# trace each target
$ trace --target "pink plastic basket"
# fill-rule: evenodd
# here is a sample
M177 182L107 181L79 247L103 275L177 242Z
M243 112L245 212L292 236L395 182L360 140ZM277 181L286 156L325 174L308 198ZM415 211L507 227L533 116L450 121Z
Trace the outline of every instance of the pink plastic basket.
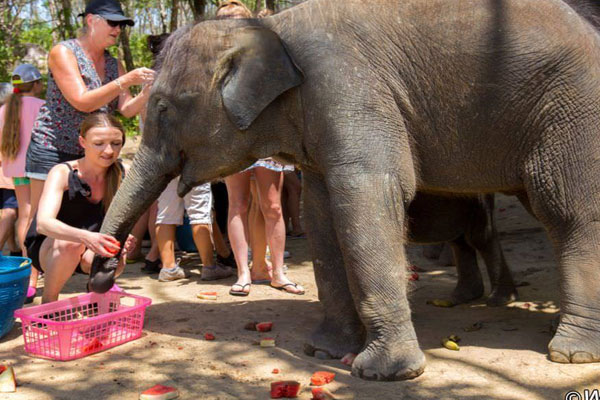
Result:
M151 304L151 299L122 292L110 291L104 294L90 293L38 306L23 308L15 311L15 317L21 319L26 352L33 355L62 361L76 359L105 350L140 337L142 332L145 310L147 306Z

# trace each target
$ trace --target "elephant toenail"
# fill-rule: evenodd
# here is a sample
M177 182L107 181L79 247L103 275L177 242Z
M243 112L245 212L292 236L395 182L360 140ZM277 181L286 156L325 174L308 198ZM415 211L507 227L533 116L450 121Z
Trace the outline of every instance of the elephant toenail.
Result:
M550 354L550 359L555 362L562 363L570 363L570 358L561 352L557 351L550 351L549 356Z
M591 354L587 352L576 352L572 355L571 359L571 363L590 363L595 361Z

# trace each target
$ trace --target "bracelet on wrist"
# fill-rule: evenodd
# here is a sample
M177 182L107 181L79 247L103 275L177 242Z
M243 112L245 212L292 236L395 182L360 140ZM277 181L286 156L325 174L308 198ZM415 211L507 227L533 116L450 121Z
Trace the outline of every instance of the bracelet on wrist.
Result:
M126 89L122 86L122 83L121 83L119 78L115 79L114 81L118 87L121 92L122 92Z

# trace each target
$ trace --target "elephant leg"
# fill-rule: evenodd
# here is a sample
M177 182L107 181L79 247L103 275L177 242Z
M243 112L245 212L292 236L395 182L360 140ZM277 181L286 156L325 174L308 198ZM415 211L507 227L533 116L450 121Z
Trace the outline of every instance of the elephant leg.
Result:
M447 267L455 265L456 261L454 254L454 252L451 246L448 242L442 244L442 250L438 259L438 265Z
M479 298L483 296L484 288L482 277L477 262L477 256L475 250L468 244L463 235L449 243L453 252L457 267L458 277L458 281L456 286L452 293L451 298L452 302L456 304L466 303Z
M518 298L518 293L510 270L503 254L497 232L494 219L494 195L487 195L482 198L485 203L479 202L477 209L473 214L471 226L468 231L467 238L468 243L480 252L486 266L491 285L491 292L486 302L487 306L500 306L508 304L514 301Z
M352 365L352 374L366 379L387 380L412 379L424 371L425 357L419 346L412 322L407 296L406 261L403 242L405 223L405 210L414 193L407 182L409 178L389 173L378 173L368 174L363 171L346 170L330 174L327 181L334 224L337 238L344 258L349 286L360 318L366 329L366 346L357 356Z
M320 358L340 358L349 353L358 353L363 346L365 338L364 328L356 310L349 288L342 256L333 226L330 210L329 194L321 176L311 172L305 171L303 175L304 185L303 191L305 210L305 222L308 234L308 239L313 259L315 277L319 294L319 299L323 307L324 317L320 324L312 334L309 341L304 346L305 354Z
M536 161L535 165L544 166L531 175L526 182L527 193L533 210L538 219L546 226L558 259L561 299L561 313L560 322L554 337L548 345L550 360L562 363L577 363L600 362L600 290L598 284L600 277L600 167L597 160L597 135L595 134L588 144L582 141L576 148L569 148L569 154L551 154L556 163L549 163L547 157Z

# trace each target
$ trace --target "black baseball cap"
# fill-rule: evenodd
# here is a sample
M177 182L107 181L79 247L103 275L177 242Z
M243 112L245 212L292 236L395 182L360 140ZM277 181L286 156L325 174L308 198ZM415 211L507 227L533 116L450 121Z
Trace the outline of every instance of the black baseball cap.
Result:
M115 0L90 0L87 4L84 12L79 14L78 16L84 16L88 14L92 14L100 16L109 21L122 22L130 26L134 26L134 20L125 16L121 6L119 2Z

